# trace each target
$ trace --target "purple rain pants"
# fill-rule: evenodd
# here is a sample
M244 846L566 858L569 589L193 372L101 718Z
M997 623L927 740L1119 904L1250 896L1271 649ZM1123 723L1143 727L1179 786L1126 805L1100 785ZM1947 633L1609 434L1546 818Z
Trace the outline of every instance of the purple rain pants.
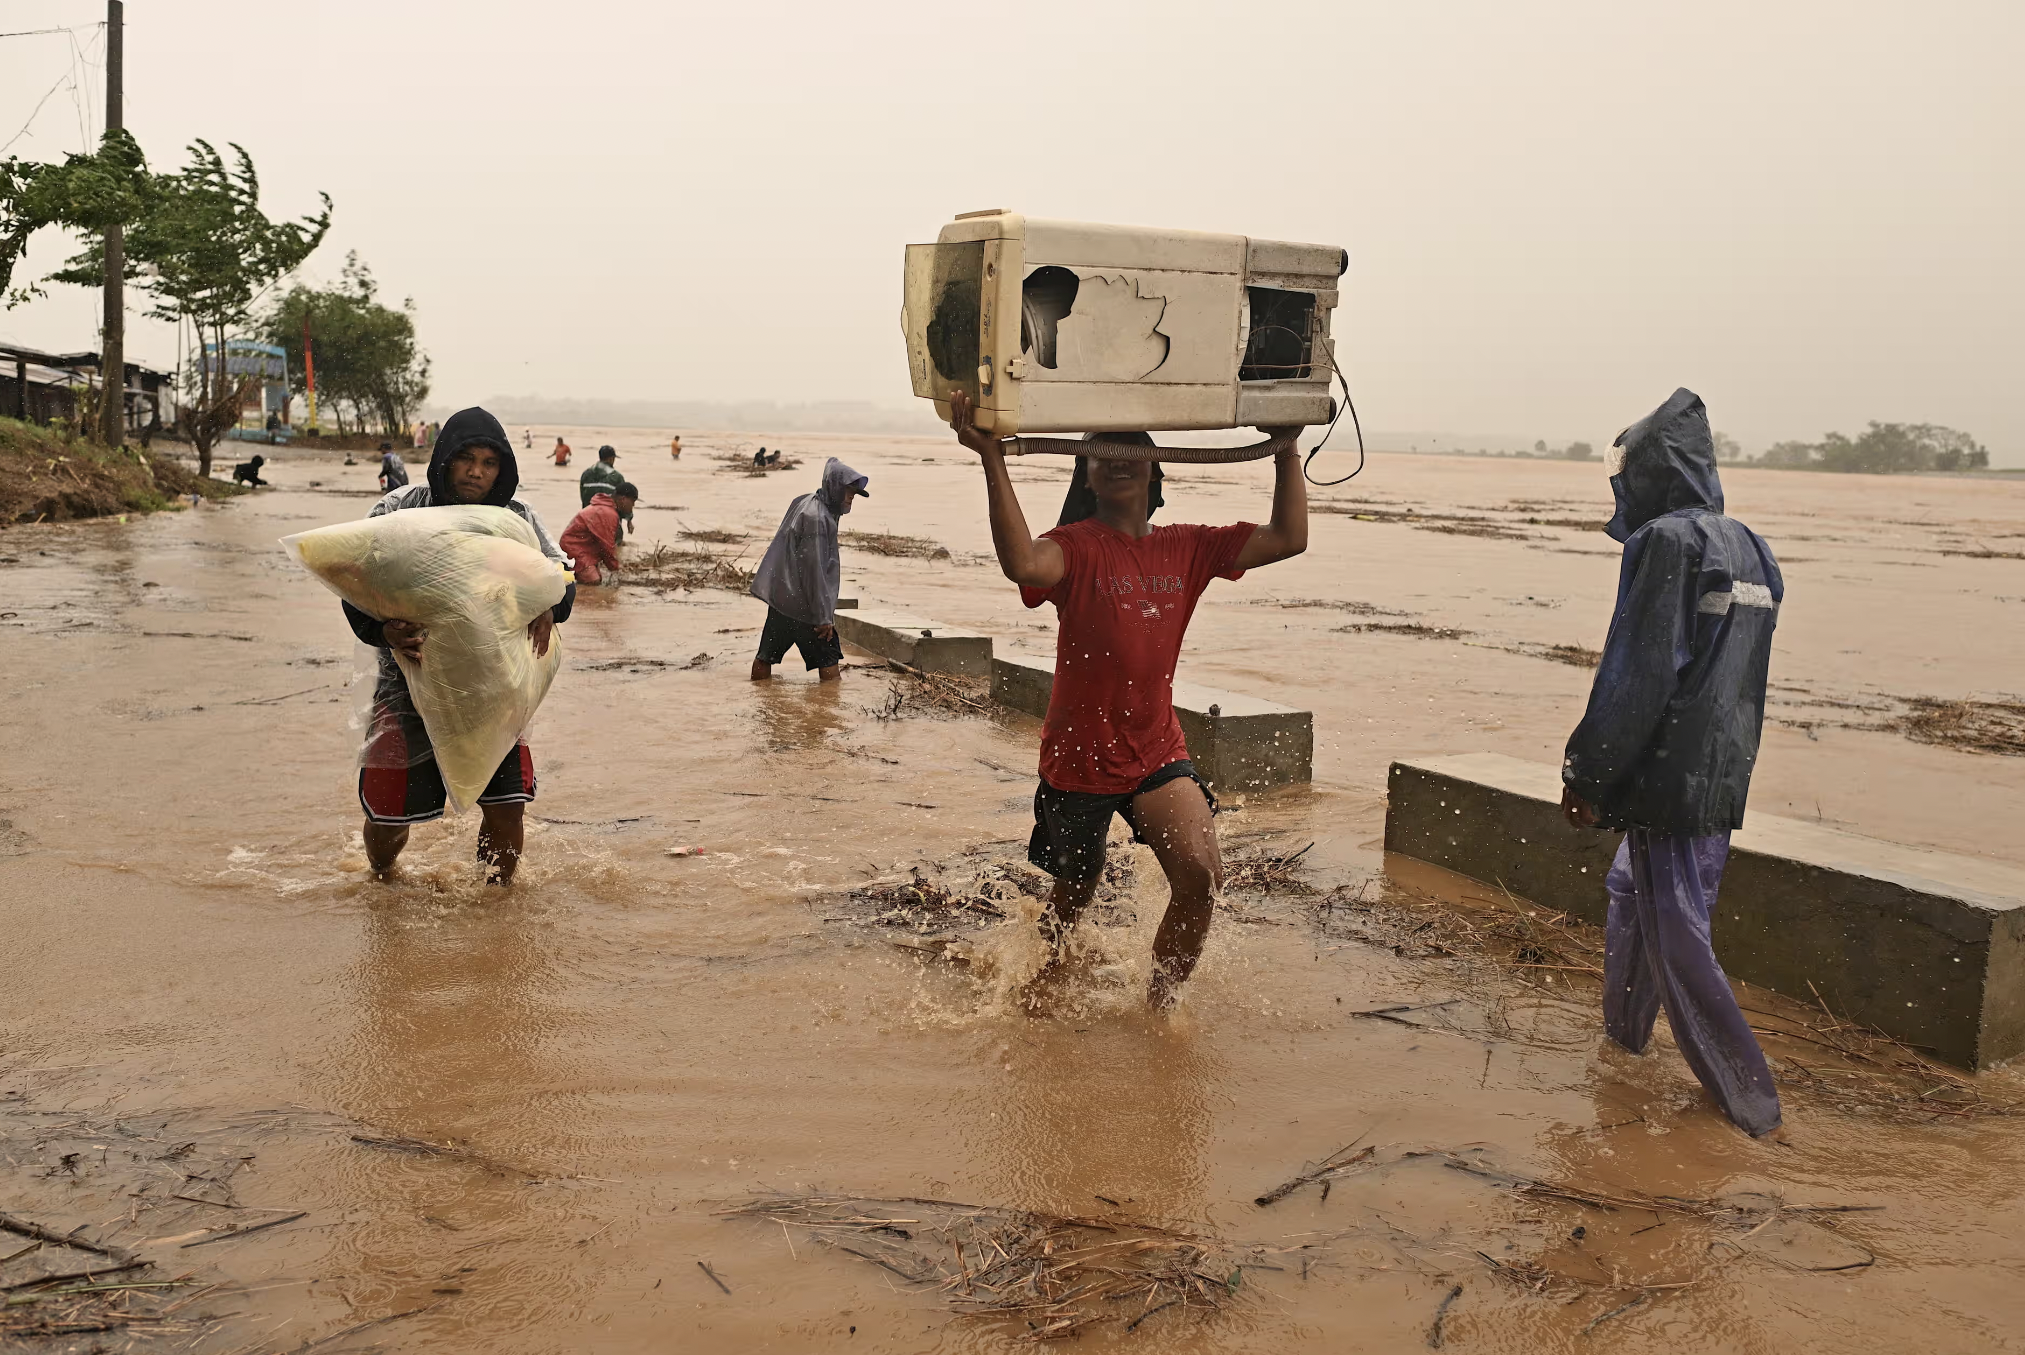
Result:
M1634 827L1627 832L1605 883L1610 902L1606 936L1604 1015L1607 1036L1635 1054L1643 1054L1663 1002L1679 1049L1694 1073L1733 1123L1754 1137L1771 1132L1782 1123L1779 1102L1765 1057L1712 950L1711 916L1729 850L1729 833L1687 838Z

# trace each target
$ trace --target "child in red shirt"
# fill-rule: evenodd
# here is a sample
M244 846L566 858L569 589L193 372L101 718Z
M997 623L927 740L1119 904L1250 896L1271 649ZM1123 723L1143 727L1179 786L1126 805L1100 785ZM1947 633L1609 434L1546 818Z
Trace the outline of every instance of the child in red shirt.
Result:
M1056 878L1041 925L1057 956L1101 878L1109 821L1116 812L1154 852L1170 884L1171 901L1156 935L1149 1004L1170 1006L1200 957L1223 876L1212 817L1214 801L1192 765L1172 704L1172 682L1182 640L1196 602L1210 582L1300 554L1306 546L1305 480L1291 437L1278 457L1271 519L1267 525L1153 527L1149 521L1154 462L1094 456L1086 459L1087 518L1065 508L1064 523L1037 539L1031 535L1006 470L1000 439L976 428L968 395L952 393L952 428L983 462L994 543L1002 569L1030 608L1053 601L1059 618L1056 672L1043 733L1030 860ZM1105 441L1154 445L1147 435L1110 434Z

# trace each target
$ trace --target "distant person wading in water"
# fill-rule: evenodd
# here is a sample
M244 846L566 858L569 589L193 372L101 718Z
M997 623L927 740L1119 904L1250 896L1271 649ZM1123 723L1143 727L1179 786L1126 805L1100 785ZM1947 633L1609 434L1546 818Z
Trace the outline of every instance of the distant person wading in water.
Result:
M599 447L599 462L587 467L580 477L580 507L589 507L595 495L602 492L616 496L626 481L616 466L617 452L610 444ZM632 526L631 511L629 507L621 511L622 526L616 539L623 541L626 529Z
M818 490L792 500L749 588L752 596L768 604L768 613L750 676L755 682L771 679L773 665L782 661L791 647L797 650L809 671L818 671L820 682L839 680L843 655L833 622L840 590L839 522L857 496L869 496L868 480L837 459L828 458Z
M1171 900L1155 938L1149 1004L1169 1006L1201 957L1222 875L1211 796L1193 766L1172 706L1172 677L1195 603L1211 582L1297 555L1307 546L1307 512L1301 460L1292 448L1279 454L1269 524L1152 526L1154 462L1082 457L1058 526L1037 539L1031 535L1007 472L1001 440L976 428L968 395L951 394L952 428L983 463L993 540L1001 567L1030 608L1052 601L1059 617L1055 679L1042 737L1029 861L1056 877L1041 924L1058 965L1070 934L1102 878L1110 818L1121 814L1137 840L1151 846L1170 884ZM1114 433L1107 440L1154 446L1146 434Z
M380 445L381 464L378 476L380 486L383 492L405 487L409 484L409 473L402 459L393 449L391 443L383 441Z

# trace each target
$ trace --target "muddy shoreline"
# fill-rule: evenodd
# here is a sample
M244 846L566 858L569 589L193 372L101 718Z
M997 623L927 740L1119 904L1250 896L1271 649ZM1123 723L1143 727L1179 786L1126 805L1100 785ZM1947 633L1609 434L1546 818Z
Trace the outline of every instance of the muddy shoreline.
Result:
M354 649L330 598L277 550L278 536L365 511L374 467L288 458L272 492L142 520L10 528L0 543L0 630L15 697L0 718L23 759L1 795L0 1175L8 1214L145 1257L150 1288L12 1306L106 1328L9 1338L29 1349L632 1351L664 1348L1000 1351L1065 1320L1074 1344L1208 1351L1330 1349L1678 1350L2017 1350L2025 1086L2012 1071L1945 1077L1783 998L1746 991L1787 1098L1790 1145L1750 1142L1713 1114L1667 1040L1635 1060L1599 1040L1588 934L1380 851L1386 759L1479 749L1550 761L1580 706L1616 579L1596 467L1377 456L1363 478L1318 498L1310 555L1211 590L1192 629L1182 676L1316 711L1316 784L1247 800L1219 824L1236 877L1200 973L1173 1020L1149 1021L1134 1001L1162 895L1149 860L1122 846L1073 978L1036 1017L1009 996L1034 956L1018 851L1030 823L1035 721L934 700L869 661L827 692L794 671L764 690L743 681L759 605L684 572L587 597L564 633L565 671L532 736L540 781L523 881L504 897L476 885L468 822L424 826L396 885L365 880L351 786ZM1789 591L1756 807L1908 842L2025 862L2025 760L2005 750L2025 655L2025 486L1739 471L1728 500L1786 559ZM787 438L799 471L731 473L740 439L686 441L680 463L653 431L581 430L573 446L612 441L644 495L639 548L730 554L765 534L831 450L873 477L875 499L847 527L894 540L844 554L854 591L1045 654L1051 615L1024 611L990 566L974 463L933 438ZM1050 1307L1007 1312L1013 1255L1054 1239L1056 1253L1145 1240L1131 1292L1040 1287ZM1174 520L1230 521L1263 512L1267 480L1221 468L1169 477ZM575 473L528 460L526 494L557 531L575 503ZM99 1263L48 1243L0 1268L0 1284ZM1060 501L1061 467L1015 468L1032 517Z

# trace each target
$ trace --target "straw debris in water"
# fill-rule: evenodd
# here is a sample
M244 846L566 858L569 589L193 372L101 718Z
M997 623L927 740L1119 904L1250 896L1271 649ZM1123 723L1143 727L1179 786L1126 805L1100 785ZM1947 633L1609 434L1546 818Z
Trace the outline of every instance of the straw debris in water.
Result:
M622 584L666 590L677 589L687 591L714 588L743 593L750 588L754 571L744 561L745 551L733 555L657 543L653 548L629 563L618 577Z
M926 1292L938 1292L959 1315L1018 1325L1020 1338L1037 1342L1064 1338L1106 1323L1126 1332L1159 1315L1169 1322L1227 1309L1242 1297L1243 1253L1215 1239L1185 1230L1118 1217L1081 1217L929 1199L810 1195L759 1197L716 1212L720 1215L761 1219L806 1230L810 1242L853 1255Z

